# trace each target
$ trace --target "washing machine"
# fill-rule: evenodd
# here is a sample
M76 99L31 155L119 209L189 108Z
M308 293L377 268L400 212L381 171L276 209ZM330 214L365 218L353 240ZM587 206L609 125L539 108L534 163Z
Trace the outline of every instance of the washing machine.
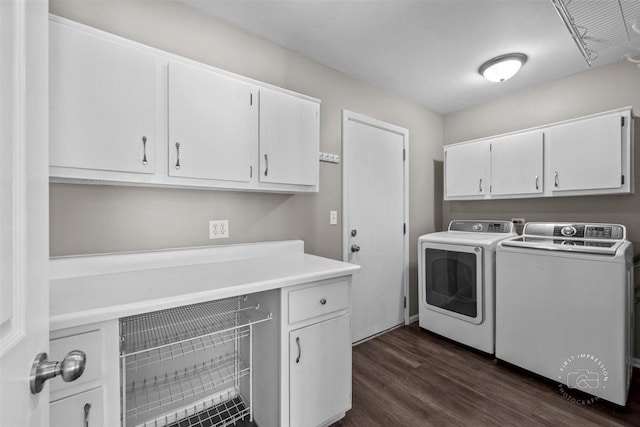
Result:
M592 396L625 406L631 377L633 338L633 246L626 238L626 228L617 224L556 223L527 223L522 236L504 240L498 245L496 271L496 358L510 363L558 382L563 395L573 398L574 389Z
M419 265L419 323L420 327L489 354L494 354L495 318L494 306L495 274L495 253L497 245L503 239L515 236L513 225L510 221L484 221L456 220L449 223L448 231L429 234L421 236L418 241Z

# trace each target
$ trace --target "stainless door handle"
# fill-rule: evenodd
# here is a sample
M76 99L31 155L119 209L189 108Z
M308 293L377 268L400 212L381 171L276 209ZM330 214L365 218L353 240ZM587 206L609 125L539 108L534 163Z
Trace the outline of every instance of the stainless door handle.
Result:
M558 187L559 185L558 173L556 170L554 173L554 183L555 187Z
M298 355L296 359L296 364L298 364L300 360L301 356L301 352L300 339L299 337L296 337L296 342L298 350Z
M146 147L147 137L145 136L142 137L143 147L143 156L142 163L143 165L147 165L147 160Z
M84 427L89 427L89 417L91 406L91 404L90 403L86 403L84 406Z
M482 182L484 180L480 179L479 182L479 192L482 192L483 191Z
M535 189L538 190L539 188L539 178L536 174L535 179Z
M181 165L180 164L180 143L178 142L177 141L175 145L176 147L177 155L177 159L175 167L176 169L180 169Z
M268 164L268 155L266 154L264 155L265 163L265 170L264 175L267 176L268 174L269 165Z
M85 370L86 360L86 356L84 352L77 350L73 350L66 355L62 362L51 362L47 360L47 353L41 353L37 355L33 363L30 378L30 388L32 394L37 394L43 390L44 382L61 374L63 381L68 382L73 381L80 377Z
M360 251L360 247L359 246L354 244L354 245L351 246L351 252L353 253L358 252Z

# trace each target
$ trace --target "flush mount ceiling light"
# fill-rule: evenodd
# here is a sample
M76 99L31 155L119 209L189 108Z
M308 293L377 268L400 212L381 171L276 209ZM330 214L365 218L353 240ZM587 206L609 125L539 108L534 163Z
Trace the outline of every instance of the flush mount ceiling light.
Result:
M527 60L527 55L520 53L510 53L492 58L481 65L478 72L491 82L501 82L509 79L515 75Z

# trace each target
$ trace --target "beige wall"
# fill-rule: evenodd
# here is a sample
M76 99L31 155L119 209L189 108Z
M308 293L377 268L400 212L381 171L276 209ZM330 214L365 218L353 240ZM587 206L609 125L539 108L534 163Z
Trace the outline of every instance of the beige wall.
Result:
M640 113L640 70L626 60L606 66L591 70L550 83L541 85L495 101L445 116L444 121L444 140L446 144L498 134L627 106L633 106L635 114ZM640 164L640 150L636 145L635 152L636 178L635 182L636 194L615 196L593 196L480 201L448 202L443 203L443 223L456 219L507 219L520 216L528 221L548 221L603 222L620 223L626 225L629 239L634 242L636 253L640 252L640 174L638 168ZM640 357L640 316L636 316L636 357ZM636 119L635 133L640 136L640 120ZM636 270L636 283L640 277L640 271Z
M434 187L434 160L441 159L442 117L423 107L358 81L325 66L251 35L235 27L197 12L180 3L161 1L78 1L52 0L49 7L52 13L164 50L262 81L322 99L320 151L341 153L341 110L347 109L407 128L410 132L410 259L411 313L417 313L417 262L415 249L418 236L435 230L435 213L440 211L441 199ZM341 226L328 226L329 210L337 210L341 214L341 165L320 163L320 194L289 195L193 190L57 184L51 185L50 202L51 256L192 246L289 239L304 239L307 252L341 260ZM221 242L208 240L208 219L229 219L231 238Z

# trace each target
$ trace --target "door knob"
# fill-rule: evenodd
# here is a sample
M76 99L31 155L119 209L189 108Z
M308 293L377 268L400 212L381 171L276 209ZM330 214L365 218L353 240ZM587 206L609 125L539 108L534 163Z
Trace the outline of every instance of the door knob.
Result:
M37 394L42 391L45 382L50 379L60 375L65 382L74 381L82 375L85 369L86 361L86 356L84 352L77 350L73 350L66 355L62 362L51 362L47 360L47 353L41 353L37 355L33 363L30 378L30 386L32 394Z
M352 229L350 234L351 234L352 237L355 237L357 235L357 231L356 229Z
M360 247L359 246L354 244L354 245L351 246L351 252L356 253L354 252L358 252L360 251Z

